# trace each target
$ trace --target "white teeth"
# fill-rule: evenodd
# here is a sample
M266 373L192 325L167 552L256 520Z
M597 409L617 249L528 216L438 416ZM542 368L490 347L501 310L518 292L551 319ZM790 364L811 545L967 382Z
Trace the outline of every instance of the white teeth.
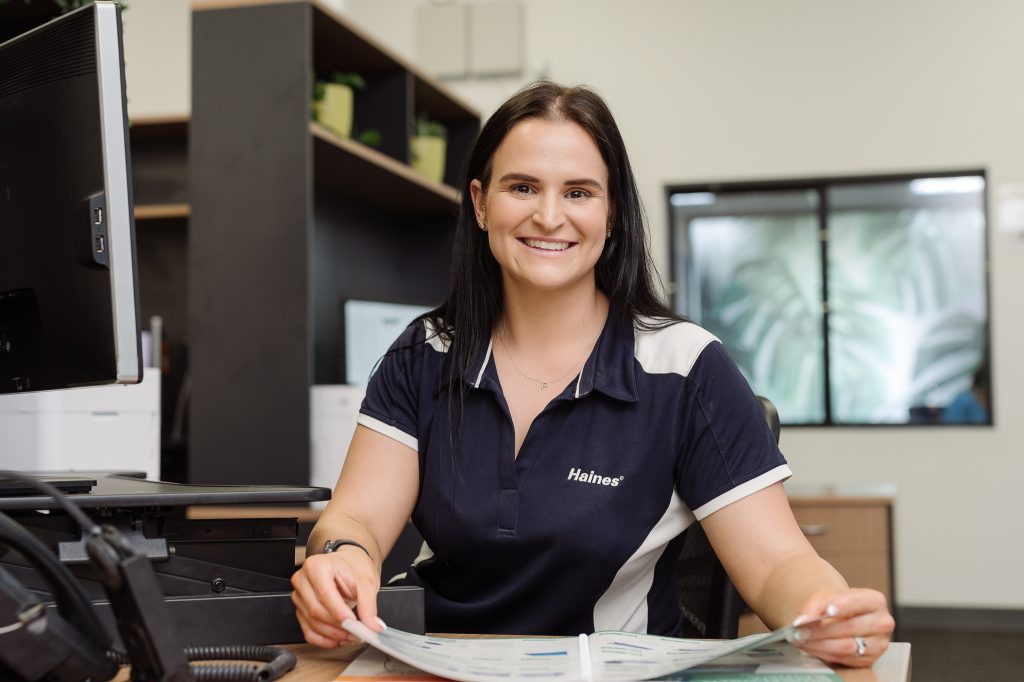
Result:
M538 248L543 250L560 251L567 249L570 245L568 242L555 242L529 239L525 239L524 241L529 247Z

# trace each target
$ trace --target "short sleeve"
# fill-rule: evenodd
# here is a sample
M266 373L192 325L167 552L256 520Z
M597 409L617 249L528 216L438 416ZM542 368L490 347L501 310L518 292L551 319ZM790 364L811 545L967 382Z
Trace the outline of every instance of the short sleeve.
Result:
M418 451L418 423L419 403L425 333L422 321L416 321L406 329L392 345L384 356L367 384L366 394L360 408L357 423L400 442Z
M699 520L731 503L789 477L791 472L776 443L761 404L720 342L715 341L706 346L694 363L687 378L690 388L683 403L682 428L683 437L676 483L680 496Z

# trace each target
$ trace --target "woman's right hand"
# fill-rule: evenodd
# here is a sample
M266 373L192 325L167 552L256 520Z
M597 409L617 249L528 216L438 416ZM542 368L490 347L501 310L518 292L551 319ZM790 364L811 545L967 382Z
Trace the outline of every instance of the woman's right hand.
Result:
M370 557L359 547L347 545L330 554L316 554L308 556L300 569L293 574L291 581L293 587L292 600L296 608L296 614L306 641L313 645L325 648L333 648L345 643L361 641L340 626L343 621L357 618L373 631L382 631L382 623L377 617L376 598L380 583L379 572Z

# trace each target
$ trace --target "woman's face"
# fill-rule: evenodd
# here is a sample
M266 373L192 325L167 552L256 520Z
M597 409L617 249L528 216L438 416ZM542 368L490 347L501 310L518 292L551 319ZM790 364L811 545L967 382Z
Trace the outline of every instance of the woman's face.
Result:
M506 292L511 287L556 291L579 286L594 287L594 269L604 247L609 220L608 170L594 141L583 128L572 122L528 119L514 125L493 155L490 185L484 189L478 179L471 182L471 192L478 220L486 226L490 249L502 269Z

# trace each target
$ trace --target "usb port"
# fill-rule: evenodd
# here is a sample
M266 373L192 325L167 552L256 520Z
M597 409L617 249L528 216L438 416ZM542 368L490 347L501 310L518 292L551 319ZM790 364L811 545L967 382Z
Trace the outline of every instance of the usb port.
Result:
M99 225L103 223L103 209L100 207L96 207L94 210L94 224Z
M105 250L105 241L103 235L95 235L95 249L96 253L103 253Z

